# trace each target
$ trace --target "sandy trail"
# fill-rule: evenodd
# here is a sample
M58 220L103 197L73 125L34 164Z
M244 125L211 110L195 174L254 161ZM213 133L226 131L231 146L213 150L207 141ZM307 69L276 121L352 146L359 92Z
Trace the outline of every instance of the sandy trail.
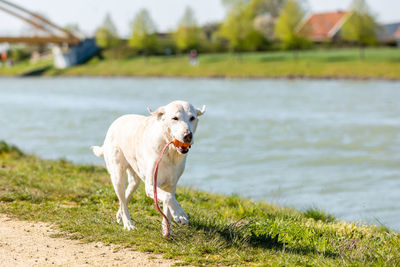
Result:
M128 249L123 249L115 250L116 246L106 246L101 243L83 243L80 241L61 238L53 238L49 236L58 232L44 223L40 223L14 220L4 214L0 214L0 266L33 266L37 265L44 266L52 265L65 266L171 266L174 262L170 260L163 259L159 256L149 253L144 253L132 251Z

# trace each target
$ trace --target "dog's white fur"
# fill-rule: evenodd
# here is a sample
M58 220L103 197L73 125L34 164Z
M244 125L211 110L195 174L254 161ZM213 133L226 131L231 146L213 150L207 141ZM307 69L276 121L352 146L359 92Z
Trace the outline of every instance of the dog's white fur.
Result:
M116 216L118 223L123 222L124 228L128 230L135 229L129 214L128 205L133 193L139 185L141 179L145 184L146 195L153 198L153 174L156 162L163 147L169 142L175 138L182 142L186 134L195 133L199 118L205 111L205 106L201 109L195 109L190 103L183 101L175 101L167 105L159 108L154 113L149 109L151 116L131 115L124 115L113 122L107 133L103 146L93 146L92 150L96 156L103 156L115 190L119 200L120 206ZM175 194L177 183L185 168L187 154L171 144L159 165L157 188L158 199L163 202L163 211L170 222L172 217L177 223L188 224L188 217L175 198ZM164 234L167 222L163 219L162 226ZM125 191L126 179L125 171L127 174L129 183Z

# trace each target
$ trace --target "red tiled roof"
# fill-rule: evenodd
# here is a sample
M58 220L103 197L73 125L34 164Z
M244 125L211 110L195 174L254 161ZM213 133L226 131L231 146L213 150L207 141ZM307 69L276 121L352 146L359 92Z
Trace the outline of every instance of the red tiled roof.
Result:
M345 18L349 13L348 11L339 11L335 12L320 13L312 14L300 28L300 32L303 32L306 36L315 41L321 41L330 40L332 37L342 25Z
M400 26L399 26L394 34L394 37L398 39L400 39Z

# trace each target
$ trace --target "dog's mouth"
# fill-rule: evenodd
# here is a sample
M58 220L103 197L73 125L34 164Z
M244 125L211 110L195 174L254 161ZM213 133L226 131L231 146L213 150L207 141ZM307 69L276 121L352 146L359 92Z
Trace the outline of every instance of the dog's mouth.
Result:
M189 149L184 147L177 147L177 151L182 154L185 154L189 152Z
M191 144L189 143L185 143L178 141L180 140L174 139L173 142L173 144L179 153L184 154L188 153L190 148L191 148Z

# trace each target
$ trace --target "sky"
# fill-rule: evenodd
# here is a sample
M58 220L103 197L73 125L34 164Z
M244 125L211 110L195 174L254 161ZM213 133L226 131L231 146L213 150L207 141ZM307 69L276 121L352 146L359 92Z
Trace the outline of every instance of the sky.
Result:
M215 22L222 21L225 16L225 10L220 0L110 0L12 0L8 0L45 16L58 25L63 26L70 24L78 24L81 30L88 35L93 35L97 27L102 24L106 13L110 14L121 36L126 37L130 35L130 23L138 11L143 8L148 9L160 32L164 32L176 28L178 22L187 6L193 7L197 20L200 25L209 22ZM368 0L369 5L379 21L383 23L400 22L400 0ZM1 11L0 12L0 35L21 35L22 30L27 28L26 24L11 16ZM314 12L344 10L349 7L351 0L308 0L311 11Z

